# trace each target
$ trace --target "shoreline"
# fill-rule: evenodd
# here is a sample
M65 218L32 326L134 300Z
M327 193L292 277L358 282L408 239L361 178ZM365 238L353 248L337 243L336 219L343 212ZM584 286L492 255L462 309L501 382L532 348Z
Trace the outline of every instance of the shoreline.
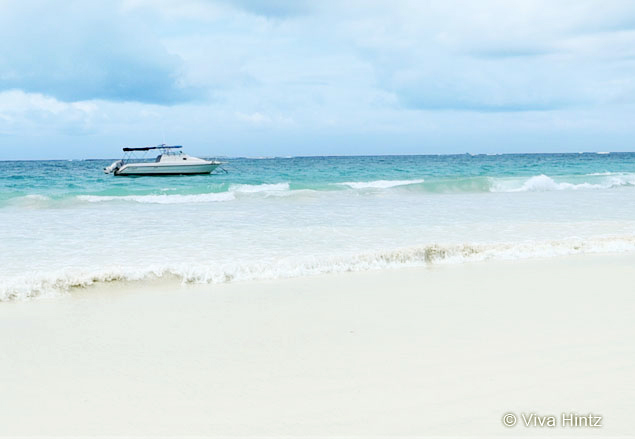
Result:
M35 273L6 279L0 283L0 303L46 299L60 297L87 289L99 289L114 285L118 288L138 288L144 284L151 284L160 288L201 285L217 285L239 283L255 283L291 279L301 279L340 274L363 273L415 269L433 269L437 267L484 263L556 260L563 258L608 257L635 257L635 235L630 234L601 236L587 238L573 237L557 240L545 240L528 242L456 243L398 247L393 249L368 251L346 255L331 255L314 258L310 257L283 257L276 263L262 264L251 261L243 264L226 264L209 262L205 264L156 264L141 268L128 268L118 265L87 269L66 269L41 275Z
M545 259L479 262L219 284L113 283L87 287L62 297L0 304L0 388L0 436L118 436L427 436L613 436L631 434L630 415L635 407L635 333L631 319L635 308L635 255L578 255ZM601 429L503 427L501 417L507 412L547 415L569 412L602 414L605 421Z

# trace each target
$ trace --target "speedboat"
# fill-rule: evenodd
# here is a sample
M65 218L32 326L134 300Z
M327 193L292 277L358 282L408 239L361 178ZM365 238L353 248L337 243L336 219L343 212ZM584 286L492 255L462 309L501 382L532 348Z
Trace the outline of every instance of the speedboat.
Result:
M221 162L206 160L187 155L181 151L182 146L169 146L161 143L161 145L148 147L123 148L124 154L124 158L114 162L109 166L103 169L106 174L112 173L117 176L141 176L164 175L182 175L209 174L222 164ZM159 149L160 153L153 161L149 161L142 157L138 157L136 153L143 152L145 156L148 152Z

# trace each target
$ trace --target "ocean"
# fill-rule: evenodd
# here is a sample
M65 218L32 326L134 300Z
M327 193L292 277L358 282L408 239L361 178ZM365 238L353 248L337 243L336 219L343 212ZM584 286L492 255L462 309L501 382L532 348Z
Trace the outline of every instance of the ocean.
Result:
M101 282L177 278L186 283L217 283L314 275L318 274L501 259L541 258L576 254L635 252L635 153L584 153L576 154L531 154L238 158L224 159L227 172L201 176L115 177L101 171L114 160L56 161L0 161L0 301L52 297Z

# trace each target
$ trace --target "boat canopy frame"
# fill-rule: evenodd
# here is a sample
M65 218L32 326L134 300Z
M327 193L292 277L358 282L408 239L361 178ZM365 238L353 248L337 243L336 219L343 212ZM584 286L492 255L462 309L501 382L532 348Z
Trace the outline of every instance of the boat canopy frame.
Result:
M146 157L149 151L156 150L162 150L161 155L168 155L177 154L174 150L183 148L181 145L171 145L161 144L156 146L138 147L123 147L124 156L122 159L123 164L126 164L133 160L148 160ZM142 156L137 156L137 152L143 152Z
M164 150L177 149L182 148L182 146L181 145L177 145L169 146L165 144L161 144L156 146L138 147L124 147L123 150L124 152L139 151L146 151L160 149Z

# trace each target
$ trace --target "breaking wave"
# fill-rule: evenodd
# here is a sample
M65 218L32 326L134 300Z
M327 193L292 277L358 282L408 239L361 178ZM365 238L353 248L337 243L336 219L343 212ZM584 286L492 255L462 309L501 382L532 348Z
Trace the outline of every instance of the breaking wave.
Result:
M80 195L76 197L78 200L92 203L114 201L131 201L139 203L154 204L168 204L201 203L229 201L236 199L236 196L242 194L252 194L277 195L282 192L290 192L289 183L279 183L277 184L264 184L256 185L242 184L230 185L228 190L224 192L216 192L197 194L160 194L138 195L107 196L87 195Z
M415 179L411 180L379 180L373 181L347 182L337 183L340 185L347 186L353 189L367 189L371 188L376 189L384 189L401 186L405 186L410 185L423 183L425 181L422 179Z
M166 194L156 195L139 195L117 196L106 196L84 195L77 196L77 200L93 203L112 201L131 201L139 203L152 204L171 204L194 203L201 203L223 201L227 201L235 199L235 195L230 192L222 192L218 193L196 194L189 195L175 194L168 195Z
M229 191L232 192L247 193L272 192L289 191L290 187L289 183L285 182L286 183L266 184L253 185L245 184L239 184L229 186Z
M508 192L549 191L570 190L593 189L608 189L623 186L635 186L635 174L596 173L588 175L593 178L594 182L580 182L576 183L568 182L557 182L552 178L543 174L541 175L530 177L518 185L518 180L512 180L494 179L491 192Z
M159 193L143 194L126 193L114 195L81 194L52 197L42 194L33 194L10 197L0 200L0 205L6 205L32 209L71 206L78 203L130 202L146 204L172 204L224 202L244 198L262 198L299 196L307 194L340 192L350 191L372 195L378 192L387 191L434 194L455 193L503 193L596 190L635 186L635 173L598 172L593 174L562 176L548 176L543 174L525 177L492 177L484 176L398 180L351 181L336 183L299 183L227 184L219 185L209 192L195 193L178 193L178 188L161 189Z
M635 186L635 174L625 173L614 173L606 172L575 176L551 177L543 174L529 177L496 177L480 176L433 179L393 180L385 180L350 182L337 183L338 185L347 187L354 190L369 189L388 189L402 187L428 193L464 193L487 192L534 192L589 189L607 189L624 186Z
M509 260L585 254L612 253L635 253L635 236L584 238L547 241L532 241L512 243L470 244L447 245L439 244L338 256L289 258L276 263L246 263L153 265L142 268L125 268L116 266L95 270L70 270L42 275L23 276L0 282L0 301L23 300L38 297L48 297L66 293L73 289L106 282L125 281L138 281L167 278L175 278L184 283L224 283L237 281L287 278L321 274L378 270L389 268L424 266L432 264L453 264L491 260Z

